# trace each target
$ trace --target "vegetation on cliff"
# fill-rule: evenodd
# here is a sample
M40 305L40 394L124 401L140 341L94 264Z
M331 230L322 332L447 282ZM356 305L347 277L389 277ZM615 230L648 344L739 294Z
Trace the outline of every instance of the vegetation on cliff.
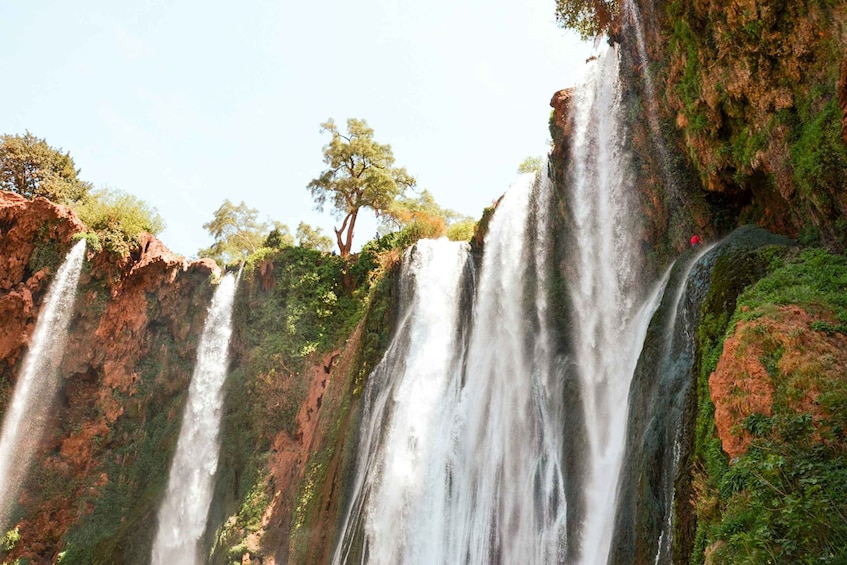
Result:
M844 169L847 165L847 152L842 125L843 109L838 101L845 87L841 74L844 40L840 30L846 15L844 4L829 2L721 2L707 0L691 3L672 1L665 4L663 23L668 43L660 47L664 60L654 69L667 84L663 107L682 135L684 150L698 174L709 201L720 204L721 212L737 223L754 222L779 233L825 243L842 250L847 242L847 231Z
M23 135L3 135L0 139L0 189L17 193L27 198L43 197L57 203L70 206L91 231L78 236L87 238L89 248L98 251L103 247L120 258L124 258L140 247L142 232L156 235L165 228L164 221L155 209L139 198L123 191L107 189L93 190L91 184L79 178L79 171L69 153L49 146L45 141L28 132Z
M847 260L816 248L797 254L764 256L769 274L739 295L736 307L721 314L716 302L707 303L699 333L702 362L699 380L699 406L694 485L698 532L690 563L742 563L783 562L802 563L841 562L847 555L847 504L845 450L847 386L844 376L847 365L847 298Z

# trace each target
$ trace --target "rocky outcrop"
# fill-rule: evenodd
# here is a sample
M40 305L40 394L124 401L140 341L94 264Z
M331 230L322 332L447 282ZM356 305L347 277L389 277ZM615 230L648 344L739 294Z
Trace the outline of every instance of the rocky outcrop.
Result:
M18 365L22 351L33 331L40 301L47 289L50 277L65 254L72 245L71 239L74 234L84 231L84 227L68 207L54 205L43 197L30 201L15 193L0 191L0 319L4 320L0 328L0 377L9 375L12 369Z
M796 304L776 307L771 313L738 324L734 332L725 342L719 362L709 381L711 399L715 406L715 421L723 449L732 461L746 452L752 440L752 434L744 425L747 418L755 414L769 417L773 415L773 405L776 388L781 390L781 396L789 398L786 409L797 414L810 414L814 423L829 415L817 400L829 383L838 382L847 372L847 334L814 328L833 327L838 323L829 313L819 312L815 316Z
M32 563L52 562L59 547L64 547L71 562L87 561L86 554L104 538L123 551L106 554L121 562L144 562L147 556L133 553L134 538L150 535L150 515L156 504L169 459L169 442L174 440L212 285L217 269L210 261L187 262L150 235L143 235L141 248L128 258L118 259L107 252L89 253L78 288L77 299L61 370L65 380L27 485L20 496L20 518L15 525L21 538L7 555L7 559L28 558ZM50 280L72 244L74 236L87 230L70 209L40 198L30 201L10 192L0 192L0 309L3 313L0 328L0 388L10 392ZM150 429L151 422L158 422L158 429ZM147 474L157 477L151 484ZM155 453L156 462L147 460Z

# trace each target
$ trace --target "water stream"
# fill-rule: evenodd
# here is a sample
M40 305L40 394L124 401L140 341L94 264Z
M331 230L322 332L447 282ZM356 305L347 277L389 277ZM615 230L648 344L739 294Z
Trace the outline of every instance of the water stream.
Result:
M186 565L206 562L200 554L201 539L205 531L219 453L218 437L223 396L223 385L227 373L230 339L232 331L231 316L237 282L233 274L226 274L221 281L211 301L198 349L197 359L189 390L175 455L171 466L166 494L158 514L158 528L152 551L152 564L157 565L181 564Z
M558 563L606 564L609 556L616 515L619 479L625 448L630 385L651 319L661 302L668 275L653 286L644 280L637 241L637 219L621 106L618 53L613 47L590 67L584 84L574 90L570 166L564 188L567 239L556 248L564 251L564 264L557 262L550 216L556 208L550 180L525 176L505 194L490 223L478 279L469 278L465 251L457 244L422 242L404 259L402 323L380 367L369 377L354 494L334 563L419 563L423 564ZM551 311L551 277L559 269L569 306ZM568 316L568 348L554 341L552 316ZM473 282L472 316L462 317L462 295Z
M44 431L53 401L61 383L59 371L81 271L85 256L85 240L81 240L73 247L58 270L46 296L8 408L5 415L0 440L0 533L5 532L15 501Z

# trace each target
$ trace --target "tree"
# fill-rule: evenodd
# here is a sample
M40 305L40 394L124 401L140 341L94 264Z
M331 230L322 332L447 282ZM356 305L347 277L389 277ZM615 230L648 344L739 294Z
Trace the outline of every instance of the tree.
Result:
M528 157L519 165L517 173L522 174L533 173L537 175L540 173L543 165L543 159L540 157Z
M287 225L277 221L273 221L274 226L268 234L264 241L263 246L268 248L277 249L281 249L286 247L290 247L294 245L294 237L290 234L290 229Z
M619 0L556 0L556 9L557 21L561 27L575 30L585 40L596 38L609 30L619 11Z
M268 223L258 221L259 210L249 207L242 201L239 205L235 205L227 199L215 212L213 219L203 226L215 240L211 247L199 251L200 256L207 256L225 264L237 263L246 260L248 256L263 247L269 228Z
M347 119L347 135L340 133L333 119L321 124L321 133L330 132L331 140L323 149L324 161L329 167L307 185L320 211L329 199L337 217L342 220L341 226L334 229L341 257L346 257L350 254L356 220L360 209L369 208L379 215L388 209L392 202L407 188L415 185L415 179L406 172L405 168L393 167L394 157L390 146L377 143L373 138L373 131L364 120Z
M57 203L68 204L82 200L91 189L91 184L78 178L79 170L75 168L74 162L70 155L48 145L46 141L27 132L23 135L3 135L0 139L0 189L13 191L28 198L43 196Z
M296 231L296 236L299 246L309 249L313 249L324 252L331 251L333 243L331 239L327 236L323 235L321 228L312 226L304 222L300 222Z
M139 245L141 233L145 232L156 235L165 229L165 223L155 207L151 206L136 196L119 190L102 189L88 194L82 202L74 206L74 210L82 221L93 231L96 238L96 246L102 245L119 256L126 256Z
M436 238L444 236L454 240L463 240L469 225L472 232L474 224L473 220L453 210L441 207L428 190L423 190L416 198L410 197L401 197L395 200L386 211L381 228L385 232L389 230L400 230L400 236L397 241L403 247L410 245L422 238Z

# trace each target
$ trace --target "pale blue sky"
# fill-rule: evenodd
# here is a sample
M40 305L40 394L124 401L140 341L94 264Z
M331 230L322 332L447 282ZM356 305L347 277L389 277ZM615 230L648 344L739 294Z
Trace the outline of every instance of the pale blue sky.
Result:
M334 221L329 212L316 213L305 185L323 169L319 124L332 116L341 126L349 116L366 119L380 142L392 144L397 164L405 167L442 205L475 217L510 185L522 158L547 152L549 101L554 91L577 83L593 48L555 26L554 0L429 0L425 2L317 0L302 2L287 0L204 1L0 0L0 62L5 82L0 94L0 133L30 132L71 153L85 180L134 193L157 207L169 226L160 236L172 250L190 256L212 241L202 227L225 198L244 202L295 229L301 219L329 230ZM354 243L356 248L373 235L374 223L360 225Z

